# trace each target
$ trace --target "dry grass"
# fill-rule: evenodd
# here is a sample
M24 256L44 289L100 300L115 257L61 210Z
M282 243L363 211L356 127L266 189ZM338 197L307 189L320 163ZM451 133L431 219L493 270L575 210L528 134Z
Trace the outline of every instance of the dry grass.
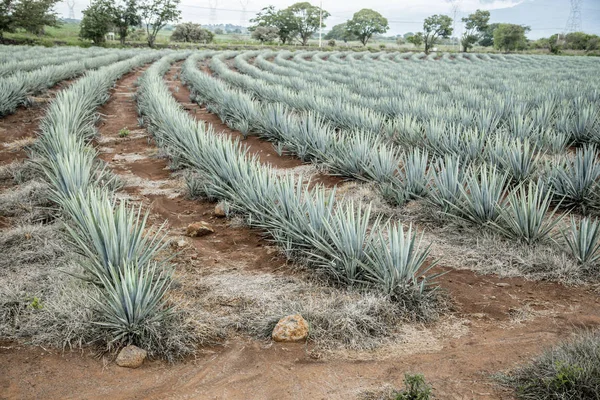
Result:
M192 293L198 293L189 308L210 313L213 319L212 325L245 333L260 339L269 339L274 327L281 317L291 314L299 313L308 321L310 328L310 340L320 352L338 349L361 350L373 349L396 340L401 340L401 326L411 318L399 305L380 295L324 286L295 276L282 276L266 273L255 274L230 271L216 271L205 277L180 276L181 290L189 299Z
M13 218L13 224L27 224L51 221L55 218L57 212L54 205L49 201L50 193L50 189L46 183L36 180L30 180L25 183L0 193L0 216Z

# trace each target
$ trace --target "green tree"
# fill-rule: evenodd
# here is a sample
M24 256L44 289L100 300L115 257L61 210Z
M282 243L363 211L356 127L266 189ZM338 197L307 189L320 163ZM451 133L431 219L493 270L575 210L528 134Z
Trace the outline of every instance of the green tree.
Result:
M279 36L279 31L277 27L259 26L254 29L251 34L252 38L261 42L262 43L275 41Z
M210 31L206 29L202 28L200 24L189 22L185 23L182 23L176 26L170 38L170 40L178 42L203 43L208 43L212 42L214 38L214 34Z
M486 30L482 33L482 37L479 42L479 45L486 47L489 47L494 45L494 41L493 36L494 32L497 28L499 26L498 22L493 24L489 24Z
M412 44L416 47L420 47L423 43L423 34L420 32L417 33L407 37L406 40L407 42Z
M14 30L14 20L12 15L14 8L14 0L0 0L0 39L3 39L3 32L10 32Z
M282 45L291 42L297 34L298 30L298 22L293 13L287 10L276 10L274 6L269 6L264 8L258 13L256 17L249 21L255 25L248 28L250 32L254 31L257 27L274 27L278 29L278 35Z
M598 47L598 41L599 37L595 35L587 34L583 32L573 32L566 35L564 39L564 47L568 49L577 50L588 50L586 51L596 50Z
M527 47L527 41L526 34L530 29L529 27L520 25L503 23L498 25L498 26L494 31L494 47L499 50L509 51L522 50Z
M488 25L490 17L490 11L479 10L462 19L465 24L465 30L461 39L461 43L464 52L468 52L469 49L482 38L484 32L488 29Z
M181 12L178 8L180 0L142 0L140 5L141 19L146 28L147 36L148 46L153 48L158 32L170 22L177 22L180 18Z
M440 38L449 38L453 31L452 24L452 20L449 16L436 14L425 19L423 27L423 41L425 45L425 53L428 54L431 49Z
M343 23L333 26L332 29L325 35L324 39L329 40L341 40L345 42L355 40L358 38L351 32L347 28L347 23Z
M104 43L106 34L110 31L113 21L113 13L112 2L109 0L96 0L83 11L83 17L80 26L79 36L83 39L92 40L96 44L100 44Z
M383 34L389 29L388 20L379 13L370 9L362 9L353 15L352 19L347 22L347 30L358 38L361 43L365 46L370 39L374 34Z
M45 26L60 26L60 21L56 13L52 8L61 0L19 0L14 6L12 16L14 27L24 29L33 34L40 35L44 33Z
M306 46L310 38L319 28L320 18L323 22L330 15L327 11L323 10L318 7L314 6L307 2L300 2L294 4L286 9L288 11L293 15L296 20L296 29L302 45ZM326 27L323 23L321 26Z
M138 9L137 0L126 0L122 3L113 4L112 9L112 22L118 33L121 44L125 44L125 41L132 29L141 25L141 19L138 13Z

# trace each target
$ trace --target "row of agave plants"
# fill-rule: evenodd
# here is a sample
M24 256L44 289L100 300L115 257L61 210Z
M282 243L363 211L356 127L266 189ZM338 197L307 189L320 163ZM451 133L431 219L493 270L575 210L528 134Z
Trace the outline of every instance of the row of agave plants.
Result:
M69 62L54 63L53 56L39 57L41 64L39 68L28 71L20 71L0 79L0 117L14 112L18 106L24 103L29 96L49 88L61 81L81 75L90 69L94 69L133 57L140 52L129 50L115 50L108 52L92 52L82 57L77 57Z
M311 63L296 55L291 62L279 54L270 63L265 57L273 57L275 52L245 52L236 57L235 66L239 71L263 81L282 88L254 88L251 83L224 71L219 65L215 66L219 73L223 72L227 78L256 91L258 96L278 96L280 101L297 108L318 110L344 129L355 128L402 133L406 120L410 122L409 128L427 132L430 125L448 125L454 133L474 129L493 134L499 130L516 137L533 139L543 146L550 140L554 147L573 142L578 143L599 142L597 127L600 123L600 116L596 105L599 101L598 82L594 83L594 60L573 65L581 70L579 75L573 76L571 70L555 74L555 79L561 83L551 87L527 77L532 74L530 70L521 71L513 77L518 83L508 82L506 74L514 72L495 63L459 69L444 68L443 74L438 74L442 66L435 63L416 70L413 64L403 68L401 77L390 78L394 67L382 68L378 73L376 67L363 68L326 62L315 54ZM580 75L589 75L593 81L582 87ZM553 63L544 67L546 72L555 67ZM245 61L255 56L254 66ZM474 80L472 75L480 75L481 80ZM430 78L437 75L443 75L444 79ZM495 71L501 78L488 74ZM329 100L329 105L322 106L325 99Z
M73 51L73 47L53 47L31 46L26 46L0 45L0 65L10 63L27 60L31 60L40 57L69 54Z
M215 133L212 127L194 119L173 98L162 77L177 56L165 58L150 68L141 79L138 101L139 110L158 144L196 173L188 178L190 191L228 202L232 211L245 215L250 225L267 231L276 243L284 249L288 257L297 259L322 272L339 284L372 288L398 300L415 299L428 299L433 291L430 278L425 275L433 264L425 265L430 246L423 246L418 235L411 226L407 228L397 223L377 218L373 221L370 208L357 203L336 200L336 189L330 191L319 185L312 187L304 177L274 170L271 166L261 164L256 156L248 154L247 148L239 141ZM183 72L185 81L197 90L206 86L198 80L204 77L186 68Z
M0 64L0 77L5 77L13 74L17 72L25 72L37 69L45 66L65 63L87 57L93 57L107 54L114 51L113 50L101 48L87 49L81 49L75 48L70 51L56 54L50 54L46 56L36 56L38 57L22 60L14 60Z
M579 149L573 157L564 157L544 164L526 139L524 142L498 137L487 152L457 143L453 152L446 149L430 159L427 151L416 148L402 152L388 145L375 135L359 131L348 133L336 131L322 118L310 112L296 113L280 104L261 102L213 77L199 71L196 64L210 54L202 53L193 56L184 63L184 77L194 91L197 100L206 103L209 110L218 114L226 124L247 134L251 131L268 139L282 143L284 148L304 159L323 163L334 173L378 183L384 197L399 205L412 198L424 197L446 214L455 216L479 225L489 226L511 238L530 244L548 240L560 218L550 209L558 207L569 208L578 207L586 211L597 206L597 190L600 177L600 167L597 163L597 149L592 146ZM565 246L581 263L589 265L599 252L598 222L583 218L580 224L573 218L570 229L564 232Z
M41 123L39 137L32 148L32 157L44 173L51 187L52 199L60 208L65 219L65 225L73 244L79 253L81 270L76 276L88 281L97 305L97 321L105 333L103 337L109 345L133 343L154 349L146 344L161 340L152 337L153 329L169 313L165 295L171 283L168 261L158 261L158 253L166 246L165 233L161 228L150 232L147 225L148 215L142 213L141 207L136 207L115 198L119 183L102 162L97 159L97 153L90 143L96 133L95 124L97 120L96 109L108 99L110 90L118 78L135 68L158 58L164 53L153 51L138 51L130 59L118 62L88 73L68 88L59 92Z
M480 156L485 147L495 146L498 137L532 142L531 150L555 153L562 152L569 143L568 137L550 130L541 130L532 122L524 123L518 119L511 119L508 124L500 127L499 120L494 113L481 113L470 127L457 120L428 119L426 123L420 118L411 113L392 119L387 119L371 109L345 104L338 99L333 100L315 96L310 92L301 91L275 84L267 84L263 79L255 79L248 75L243 75L229 69L221 59L229 56L225 54L211 60L211 67L226 81L251 93L263 101L285 104L297 110L317 112L336 127L346 130L357 130L381 134L400 145L425 147L434 153L444 153L458 147L469 147L471 153ZM235 65L248 64L237 56ZM594 132L586 127L582 132ZM393 108L393 102L388 105Z

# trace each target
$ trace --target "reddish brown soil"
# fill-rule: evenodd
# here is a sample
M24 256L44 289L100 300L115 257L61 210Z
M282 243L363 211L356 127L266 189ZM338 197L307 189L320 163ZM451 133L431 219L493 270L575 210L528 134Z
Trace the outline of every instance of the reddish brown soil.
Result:
M353 399L361 389L379 387L387 382L399 388L405 372L424 373L439 399L510 399L510 393L498 390L489 375L526 362L545 347L569 336L576 327L600 327L599 298L590 288L568 287L558 284L477 275L470 271L452 270L438 280L453 302L453 315L464 320L469 332L452 339L452 327L439 348L376 352L372 354L339 359L318 359L302 344L274 344L254 341L244 338L232 338L222 346L202 349L195 359L173 365L157 361L149 362L136 370L123 369L83 353L41 349L14 343L0 343L0 398L15 399L249 399ZM143 195L141 188L130 188L151 208L155 221L167 219L173 231L185 227L189 222L204 219L213 225L216 234L191 240L204 269L216 263L233 263L243 260L239 267L256 271L271 271L284 260L275 261L264 246L268 243L254 230L231 227L226 220L213 217L214 204L187 200L180 196L172 198L163 194ZM117 173L130 173L150 181L176 181L169 174L165 160L150 158L131 162L113 159L115 155L152 154L156 151L147 137L118 139L118 131L126 125L132 130L137 121L132 94L138 71L124 77L113 92L111 100L99 111L107 117L99 129L103 138L115 139L109 144L116 152L102 155ZM534 314L517 324L518 311L527 308Z

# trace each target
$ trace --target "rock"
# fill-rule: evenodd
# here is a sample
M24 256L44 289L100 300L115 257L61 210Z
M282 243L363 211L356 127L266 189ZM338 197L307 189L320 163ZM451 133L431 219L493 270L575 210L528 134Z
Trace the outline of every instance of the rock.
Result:
M186 241L183 239L182 239L177 242L177 247L181 248L186 246Z
M116 362L118 366L129 368L137 368L142 365L147 356L147 351L136 346L132 345L128 345L120 351L117 357Z
M203 221L193 223L187 226L186 235L190 237L199 237L214 233L214 229L210 225Z
M214 214L218 217L226 217L227 214L225 205L223 203L219 203L215 206Z
M289 315L280 319L272 333L272 340L279 342L297 342L305 340L308 336L309 328L307 321L299 314Z
M496 283L496 286L499 287L508 287L511 285L508 283Z

